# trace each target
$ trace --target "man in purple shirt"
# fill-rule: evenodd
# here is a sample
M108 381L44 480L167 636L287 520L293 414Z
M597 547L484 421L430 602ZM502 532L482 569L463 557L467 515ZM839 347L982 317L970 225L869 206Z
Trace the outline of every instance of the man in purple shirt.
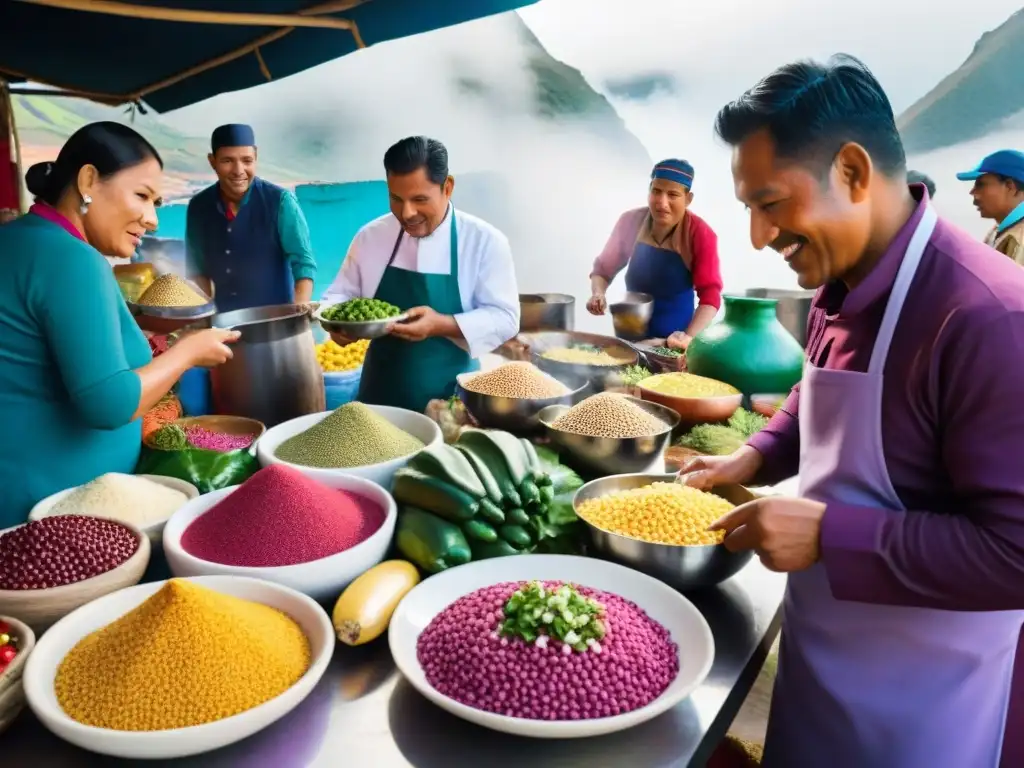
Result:
M767 768L1004 768L1024 765L1024 729L1007 726L1024 718L1024 675L1015 666L1024 618L1024 419L1019 385L1024 378L1024 271L935 215L923 185L907 186L904 152L887 96L869 70L853 58L839 55L826 64L802 62L781 67L719 113L715 130L732 147L735 194L749 208L752 244L780 252L805 288L818 288L808 323L807 364L802 380L763 432L730 457L696 459L684 468L684 481L701 488L727 483L770 484L798 474L801 498L768 497L739 507L716 523L732 550L754 550L768 568L789 573L780 657L763 765Z

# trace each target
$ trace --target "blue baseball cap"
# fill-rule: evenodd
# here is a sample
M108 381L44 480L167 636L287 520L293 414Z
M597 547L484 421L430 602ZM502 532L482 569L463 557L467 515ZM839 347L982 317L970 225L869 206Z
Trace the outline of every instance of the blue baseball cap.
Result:
M1024 184L1024 153L1014 150L1001 150L986 156L973 170L956 174L958 179L964 181L977 179L986 174L994 174L1007 177Z

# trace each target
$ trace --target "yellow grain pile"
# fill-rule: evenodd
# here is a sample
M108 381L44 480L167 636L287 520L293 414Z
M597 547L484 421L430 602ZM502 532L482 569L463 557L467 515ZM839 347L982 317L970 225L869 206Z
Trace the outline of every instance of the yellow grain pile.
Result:
M717 545L724 539L724 531L709 532L706 528L734 507L731 503L717 496L677 483L658 482L641 488L619 492L582 502L576 511L580 517L600 529L654 543L681 546Z
M208 299L198 293L183 280L175 275L171 274L166 274L157 278L141 296L138 301L139 305L161 307L185 307L200 306L208 303Z
M639 384L640 388L675 397L692 398L699 398L718 397L741 394L739 390L726 383L713 379L685 372L673 372L652 376L644 380Z
M622 395L614 393L601 393L590 397L570 409L563 415L553 422L554 427L565 432L593 437L618 438L628 438L658 435L669 429L669 425L643 409Z
M530 362L510 362L490 371L478 374L469 379L463 385L466 390L485 395L522 399L538 399L556 397L568 394L572 391L559 381L541 371Z
M602 350L593 350L574 348L554 348L543 353L542 357L559 362L598 366L616 366L623 365L626 361L616 357Z
M258 706L290 688L307 670L311 661L309 643L298 624L284 613L264 605L223 594L187 581L173 579L143 603L108 626L83 638L62 660L55 679L57 701L70 718L87 725L123 731L152 731L193 726L226 718Z

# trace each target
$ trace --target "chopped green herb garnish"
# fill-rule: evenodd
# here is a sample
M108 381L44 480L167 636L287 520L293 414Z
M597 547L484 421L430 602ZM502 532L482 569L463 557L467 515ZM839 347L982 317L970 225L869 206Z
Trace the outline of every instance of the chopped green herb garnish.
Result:
M551 638L563 643L563 653L591 651L601 653L600 641L605 637L604 617L606 612L602 604L583 595L573 585L563 584L554 588L546 588L540 581L534 581L515 591L504 607L504 618L497 632L503 637L517 637L528 643L534 643L543 649Z

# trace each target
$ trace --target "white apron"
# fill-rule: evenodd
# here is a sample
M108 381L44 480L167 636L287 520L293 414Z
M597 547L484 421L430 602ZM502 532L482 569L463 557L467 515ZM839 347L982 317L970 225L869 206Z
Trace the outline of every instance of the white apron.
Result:
M1002 743L1014 659L1024 612L962 612L839 601L833 598L823 564L819 563L804 571L790 574L786 590L779 670L774 690L763 768L997 768ZM806 364L800 390L800 496L826 503L830 501L897 511L904 509L892 485L884 459L881 418L884 365L902 307L938 218L929 205L908 247L893 286L866 373L823 369Z

